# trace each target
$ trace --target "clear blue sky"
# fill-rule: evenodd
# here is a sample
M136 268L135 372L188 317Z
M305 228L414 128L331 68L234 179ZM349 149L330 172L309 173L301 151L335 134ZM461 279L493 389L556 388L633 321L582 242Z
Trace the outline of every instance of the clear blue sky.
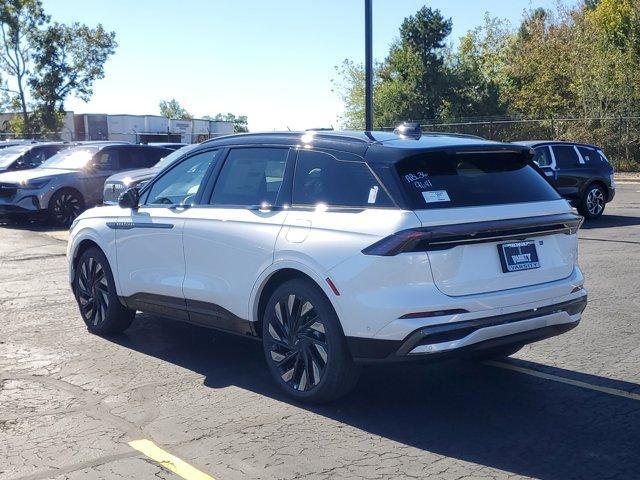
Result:
M335 125L342 104L331 90L331 79L335 77L334 67L347 57L361 61L364 55L363 26L363 0L180 0L43 0L45 9L55 20L64 22L77 21L93 25L99 23L116 32L119 47L106 66L106 77L95 84L93 99L87 103L72 98L64 105L77 113L112 113L157 114L159 100L174 97L196 117L225 111L248 115L250 130L297 129ZM525 9L538 6L552 7L556 0L430 0L373 0L374 56L383 59L403 19L425 4L438 9L453 20L452 42L483 22L483 13L488 12L517 24Z

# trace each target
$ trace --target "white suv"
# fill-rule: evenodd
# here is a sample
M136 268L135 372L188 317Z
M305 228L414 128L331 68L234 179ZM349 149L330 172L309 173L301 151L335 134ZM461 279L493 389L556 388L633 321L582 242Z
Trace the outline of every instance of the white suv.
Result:
M532 151L527 147L447 134L402 135L386 132L290 132L231 136L205 142L174 162L140 190L130 189L121 196L119 205L88 210L73 223L68 249L69 278L87 328L97 334L118 333L128 328L138 310L261 339L269 368L279 386L299 401L328 401L346 393L356 382L363 363L440 359L453 356L496 357L512 354L523 345L565 332L577 325L587 302L582 275L577 265L577 231L583 221L553 189L532 161Z

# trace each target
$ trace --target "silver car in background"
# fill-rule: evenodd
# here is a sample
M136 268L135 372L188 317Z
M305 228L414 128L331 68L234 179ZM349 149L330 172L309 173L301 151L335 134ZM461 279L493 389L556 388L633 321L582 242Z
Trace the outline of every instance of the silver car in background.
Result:
M60 151L69 148L71 144L60 142L45 142L37 143L32 143L15 145L0 149L0 172L22 170L36 168L49 158Z
M199 144L186 145L174 151L167 156L163 158L156 164L149 168L135 170L118 173L111 176L107 179L104 185L103 198L104 204L109 205L117 205L121 194L128 189L134 187L140 188L166 167L170 165L176 160L180 158L199 145Z
M86 144L61 151L43 163L37 168L0 174L0 215L4 214L13 217L26 214L45 213L56 225L70 225L77 216L87 208L101 204L104 181L113 174L120 171L152 166L161 158L167 156L171 151L163 148L128 144L103 142L98 144Z

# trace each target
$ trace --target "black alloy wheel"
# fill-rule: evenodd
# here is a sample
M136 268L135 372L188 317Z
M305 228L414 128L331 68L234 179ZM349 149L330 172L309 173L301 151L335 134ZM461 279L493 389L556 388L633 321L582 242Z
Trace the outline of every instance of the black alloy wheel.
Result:
M84 209L84 203L81 197L75 192L68 190L65 190L58 192L51 198L49 210L52 219L57 225L69 226Z
M266 306L262 321L262 332L264 353L270 371L277 384L291 397L297 400L312 403L320 403L334 400L344 395L356 386L360 371L359 365L355 365L349 351L340 321L330 301L321 289L310 280L298 278L287 281L276 288Z
M325 327L314 306L308 299L291 294L278 300L274 307L275 321L270 322L268 328L270 346L269 354L277 369L281 379L293 389L303 392L313 389L320 381L326 369L329 348L327 343Z
M103 266L93 257L88 257L80 266L78 273L77 294L81 312L85 321L95 328L100 328L106 319L107 310L109 306L108 284Z
M117 296L112 272L107 259L102 251L97 248L93 247L88 249L81 255L75 267L75 275L73 288L82 317L89 331L100 335L116 333L120 333L129 327L135 316L135 311L128 309L121 304Z

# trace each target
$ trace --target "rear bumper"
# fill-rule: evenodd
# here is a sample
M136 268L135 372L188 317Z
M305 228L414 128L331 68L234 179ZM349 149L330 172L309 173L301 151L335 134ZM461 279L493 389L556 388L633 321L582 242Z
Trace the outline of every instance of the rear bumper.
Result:
M400 362L411 361L426 361L462 357L484 350L508 345L527 344L558 335L574 328L580 321L581 315L587 304L586 294L578 298L557 304L501 315L493 316L458 322L427 326L417 329L401 340L388 340L347 337L348 344L354 360L359 363Z
M615 195L616 192L615 187L610 187L607 189L608 193L606 202L608 203L612 201L614 199Z

